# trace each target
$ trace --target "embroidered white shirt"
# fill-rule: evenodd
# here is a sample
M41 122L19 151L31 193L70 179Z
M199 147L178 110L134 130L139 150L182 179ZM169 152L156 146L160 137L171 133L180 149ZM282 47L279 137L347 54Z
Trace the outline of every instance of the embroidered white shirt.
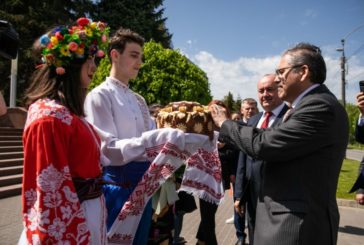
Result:
M132 143L134 137L140 137L143 132L153 129L153 122L150 117L149 111L144 98L134 92L127 86L115 78L111 77L107 77L105 81L97 87L92 90L87 96L85 102L85 107L86 119L95 126L102 140L102 150L106 157L111 161L107 164L116 165L126 164L120 152L120 142L123 141L125 146L125 141ZM135 160L144 160L142 159L132 159Z

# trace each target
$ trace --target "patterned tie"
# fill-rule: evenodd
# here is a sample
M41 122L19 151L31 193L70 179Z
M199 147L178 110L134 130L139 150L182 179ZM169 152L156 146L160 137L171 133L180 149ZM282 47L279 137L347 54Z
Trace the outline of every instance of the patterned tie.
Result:
M291 113L293 109L294 108L289 108L284 115L282 121L285 122L286 121L288 117Z
M268 128L269 124L269 120L271 115L272 115L272 112L265 112L265 117L263 123L262 123L260 128Z

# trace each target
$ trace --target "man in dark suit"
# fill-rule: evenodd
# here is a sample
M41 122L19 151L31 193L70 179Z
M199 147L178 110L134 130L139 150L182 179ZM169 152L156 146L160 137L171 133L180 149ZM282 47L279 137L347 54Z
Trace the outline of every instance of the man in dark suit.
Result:
M348 141L348 118L345 110L335 97L324 84L326 77L326 66L320 49L312 44L301 43L284 52L279 63L275 80L278 85L278 93L280 98L288 103L292 109L288 110L281 124L275 128L261 129L240 125L226 118L223 108L216 106L211 108L213 118L217 126L221 127L219 140L225 143L233 145L254 158L263 160L261 186L257 208L254 241L255 245L289 245L336 244L339 222L339 214L336 199L336 193L338 178Z
M245 228L245 214L239 211L238 212L234 206L234 212L232 217L226 220L226 223L233 223L236 231L237 243L236 241L235 245L245 244L246 237ZM238 122L243 125L247 125L248 120L259 112L258 108L258 104L256 100L252 98L246 98L242 100L240 110L242 117ZM235 185L237 169L238 159L240 150L233 150L237 153L235 159L230 161L230 181L233 187L234 202L236 201L235 198L236 197L235 192Z
M356 141L364 145L364 93L360 92L356 97L357 101L357 105L360 112L360 117L356 125L355 136ZM357 191L356 198L355 196L357 202L361 205L364 205L364 160L363 158L359 166L359 176L350 192L352 192Z
M256 159L241 152L239 159L237 170L234 195L235 199L235 203L234 204L236 212L240 214L243 213L247 214L249 237L249 244L253 245L254 232L256 208L260 187L261 177L261 169L262 161ZM248 119L247 125L260 128L264 128L273 127L279 124L288 108L288 106L278 97L278 86L275 82L275 74L267 74L257 83L258 99L264 111Z

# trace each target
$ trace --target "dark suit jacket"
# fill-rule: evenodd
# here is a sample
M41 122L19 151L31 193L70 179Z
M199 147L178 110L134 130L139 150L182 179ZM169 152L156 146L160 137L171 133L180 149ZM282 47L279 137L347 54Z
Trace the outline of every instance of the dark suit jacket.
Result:
M359 169L359 174L357 179L350 191L351 192L357 191L357 193L359 193L364 194L364 158L363 158L360 164ZM355 137L356 141L362 144L364 144L364 125L360 126L357 124L356 123Z
M255 158L264 160L263 169L263 177L261 185L261 194L258 202L254 241L256 245L263 244L284 245L301 244L336 244L339 222L339 214L336 199L336 192L339 174L344 157L348 141L348 118L345 110L325 85L320 85L305 95L290 114L285 122L274 128L262 129L239 125L232 121L223 122L220 132L220 141L237 146L241 150Z
M221 164L222 178L224 189L225 190L231 189L230 188L230 176L232 175L236 176L238 158L239 156L239 150L229 145L226 145L219 149L218 150Z
M356 123L355 137L356 141L362 144L364 144L364 125L360 126L357 124Z
M259 190L260 185L261 173L260 168L261 170L262 160L257 160L241 152L239 159L236 173L236 177L234 197L242 200L246 200L245 196L248 185L251 181L255 182L255 189ZM271 127L273 127L280 124L285 113L288 109L288 105L284 105L284 106L277 117L274 121ZM261 112L256 115L250 118L246 125L256 127L259 121L263 114L263 112Z

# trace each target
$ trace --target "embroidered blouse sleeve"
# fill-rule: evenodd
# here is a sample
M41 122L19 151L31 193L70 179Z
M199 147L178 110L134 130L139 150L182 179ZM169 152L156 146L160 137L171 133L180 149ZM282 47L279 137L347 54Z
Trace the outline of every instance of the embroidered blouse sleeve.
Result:
M72 121L63 121L58 118L42 118L30 124L26 129L23 136L24 148L24 167L23 188L23 218L26 229L27 240L31 244L89 244L90 233L87 227L84 214L79 202L71 177L68 158L71 157L69 153L71 133L71 125Z

